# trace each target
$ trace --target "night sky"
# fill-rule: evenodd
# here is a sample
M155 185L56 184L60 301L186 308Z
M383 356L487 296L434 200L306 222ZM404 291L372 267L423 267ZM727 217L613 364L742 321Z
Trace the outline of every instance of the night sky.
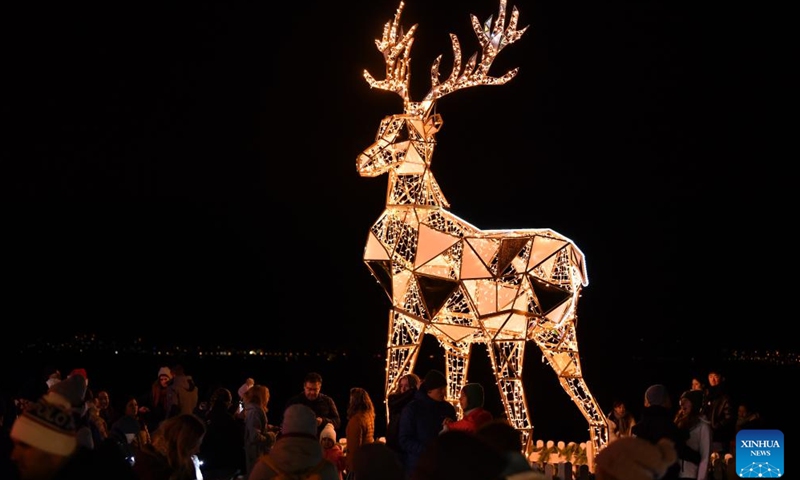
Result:
M360 178L355 169L355 157L373 141L380 119L403 109L398 95L370 89L360 74L365 69L382 79L385 64L374 44L398 3L383 0L348 2L172 2L155 6L121 2L17 7L6 16L13 38L5 44L6 108L12 119L2 165L4 317L19 328L4 343L31 336L89 332L199 343L227 342L250 346L384 347L390 303L361 260L368 229L383 209L387 177ZM600 350L620 341L643 349L674 348L692 353L711 344L755 348L788 346L793 313L793 179L784 116L788 59L775 16L761 5L733 6L711 13L690 2L571 2L515 0L526 34L502 52L491 71L496 75L519 66L519 76L504 86L470 88L445 97L437 106L444 119L432 168L453 212L480 228L551 228L573 240L586 255L589 281L578 308L580 341ZM453 61L447 33L457 33L466 57L478 49L468 14L483 21L499 9L495 0L408 0L403 25L419 24L412 52L412 97L421 98L428 89L430 63L442 53L444 75Z

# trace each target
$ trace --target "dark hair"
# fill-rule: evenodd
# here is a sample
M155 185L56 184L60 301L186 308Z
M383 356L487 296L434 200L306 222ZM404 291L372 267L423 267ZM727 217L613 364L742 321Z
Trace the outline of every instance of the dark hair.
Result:
M506 464L506 457L495 447L482 438L469 432L457 430L449 430L442 433L430 441L420 455L418 462L411 476L411 480L482 480L500 478Z
M228 407L232 402L232 395L230 391L226 388L222 387L218 387L212 394L210 401L212 408L218 406L223 406Z
M319 373L313 372L311 372L306 375L304 379L304 383L322 383L322 377Z
M475 434L479 437L483 439L503 452L516 451L518 452L522 450L522 439L521 432L515 428L504 418L497 418L479 427Z
M409 373L407 374L402 376L401 379L406 378L408 382L410 388L416 389L420 386L421 380L419 376L413 373Z

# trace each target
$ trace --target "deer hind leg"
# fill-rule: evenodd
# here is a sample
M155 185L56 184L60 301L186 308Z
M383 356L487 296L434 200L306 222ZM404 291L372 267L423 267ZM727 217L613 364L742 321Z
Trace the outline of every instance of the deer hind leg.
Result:
M574 317L564 321L560 328L550 328L536 327L532 336L543 353L544 357L555 372L561 385L577 406L589 424L590 440L594 455L608 443L608 428L606 418L583 379L577 343ZM590 454L590 467L593 463L593 458Z
M445 355L447 386L446 400L454 405L459 416L463 415L459 400L461 391L466 383L469 364L470 344L460 343L452 345L443 345L445 350Z
M409 317L396 310L391 310L389 316L389 325L386 364L385 393L385 399L394 390L400 378L405 375L412 372L416 363L425 327L423 323ZM386 404L388 419L388 403Z
M525 340L507 340L503 341L492 341L487 344L488 352L503 405L506 413L507 419L511 425L521 432L524 453L527 457L532 450L532 432L533 428L530 419L522 379L525 344Z

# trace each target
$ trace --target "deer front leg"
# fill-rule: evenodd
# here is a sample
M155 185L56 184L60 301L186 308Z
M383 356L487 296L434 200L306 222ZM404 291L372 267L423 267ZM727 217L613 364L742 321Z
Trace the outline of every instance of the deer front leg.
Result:
M527 406L527 401L523 387L522 378L525 344L525 340L509 340L505 341L494 341L487 344L489 354L496 381L508 421L514 427L522 434L523 453L527 456L532 452L532 426Z
M533 337L548 363L554 370L562 386L579 409L588 422L593 455L589 455L589 468L593 468L594 456L608 443L608 427L606 418L590 391L582 376L580 361L575 330L575 317L565 322L561 329L546 329L538 326L535 331Z
M461 417L462 413L459 400L461 391L466 383L469 363L470 345L468 344L459 343L454 346L448 345L443 345L445 350L447 389L446 400L452 404L456 409L457 414Z
M417 359L425 326L423 323L406 316L396 310L391 310L389 316L389 325L386 364L385 399L395 389L400 378L406 374L413 372ZM389 418L388 406L386 402L387 418Z

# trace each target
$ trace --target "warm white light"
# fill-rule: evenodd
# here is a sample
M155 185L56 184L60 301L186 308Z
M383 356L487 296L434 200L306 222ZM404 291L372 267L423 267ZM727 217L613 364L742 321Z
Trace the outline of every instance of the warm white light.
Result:
M518 12L515 7L506 27L506 0L500 0L500 10L493 24L491 17L484 26L472 15L472 25L482 49L462 66L460 42L451 34L454 62L452 74L442 83L438 72L441 56L435 60L431 72L432 88L419 103L409 98L410 52L417 24L404 33L400 25L403 1L375 44L386 61L386 79L377 80L365 70L364 77L371 87L396 93L404 100L404 113L388 116L381 123L375 142L357 157L357 170L362 176L373 177L387 172L389 179L385 210L371 228L363 256L366 263L391 300L387 349L386 394L393 390L399 377L414 370L424 334L432 334L443 348L446 357L447 399L457 407L460 390L466 382L472 343L486 344L508 421L523 433L528 454L532 449L532 426L522 383L524 350L528 340L536 343L566 391L589 423L591 450L597 453L608 441L606 419L582 377L576 334L577 303L582 287L588 284L583 254L571 240L549 229L481 230L447 210L449 206L430 169L437 131L442 127L441 115L431 113L437 99L461 89L483 85L503 85L517 74L516 68L497 78L489 75L490 66L501 49L519 39L528 27L517 30Z

